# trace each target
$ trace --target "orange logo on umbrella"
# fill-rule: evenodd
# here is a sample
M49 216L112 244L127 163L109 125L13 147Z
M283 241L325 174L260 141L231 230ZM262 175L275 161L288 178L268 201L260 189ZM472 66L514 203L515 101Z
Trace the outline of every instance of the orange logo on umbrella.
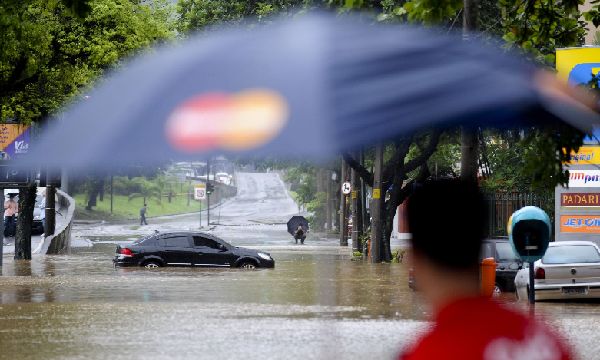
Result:
M266 143L274 138L284 126L288 116L288 107L285 99L273 91L261 89L252 89L235 94L215 93L206 93L187 100L177 107L166 121L166 135L169 142L175 149L186 152L194 152L219 148L227 150L245 150L255 148Z

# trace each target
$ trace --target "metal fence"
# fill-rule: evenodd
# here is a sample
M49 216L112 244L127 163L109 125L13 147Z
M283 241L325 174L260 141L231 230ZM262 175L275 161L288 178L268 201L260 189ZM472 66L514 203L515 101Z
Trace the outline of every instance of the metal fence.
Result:
M501 237L508 236L507 231L507 224L510 217L515 211L525 206L536 206L545 210L551 218L552 223L554 223L554 196L551 194L525 193L514 192L510 193L490 193L486 194L486 201L488 206L489 218L489 237Z

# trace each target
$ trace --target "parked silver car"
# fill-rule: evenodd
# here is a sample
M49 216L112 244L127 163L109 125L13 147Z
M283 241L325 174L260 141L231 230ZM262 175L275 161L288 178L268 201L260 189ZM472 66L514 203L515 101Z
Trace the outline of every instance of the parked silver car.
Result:
M562 241L550 243L550 244L543 258L534 263L535 279L535 300L550 300L583 299L600 298L600 250L596 244L586 241ZM515 280L518 299L528 299L529 283L528 268L524 268L517 273Z

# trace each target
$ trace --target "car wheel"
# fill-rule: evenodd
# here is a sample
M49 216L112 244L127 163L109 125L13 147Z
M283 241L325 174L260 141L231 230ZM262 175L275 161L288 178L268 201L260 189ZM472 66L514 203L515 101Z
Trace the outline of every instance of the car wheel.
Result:
M148 269L155 269L161 267L161 264L156 261L148 261L144 263L143 266L144 267Z
M251 261L245 261L241 263L240 262L239 268L245 269L248 270L253 270L257 267L255 263Z

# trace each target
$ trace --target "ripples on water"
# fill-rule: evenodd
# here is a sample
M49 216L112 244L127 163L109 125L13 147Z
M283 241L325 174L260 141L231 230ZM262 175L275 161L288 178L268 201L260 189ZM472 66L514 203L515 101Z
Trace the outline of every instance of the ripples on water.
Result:
M392 358L401 347L414 340L426 327L427 311L416 294L407 288L407 270L403 264L372 264L350 261L347 256L332 254L272 253L277 261L275 270L244 271L235 269L204 269L170 268L153 271L136 268L113 268L111 262L115 246L104 244L66 256L37 257L30 261L14 261L7 256L0 284L0 359L35 358L135 358L148 356L166 358L312 358ZM555 322L578 347L581 353L593 355L600 353L596 320L599 313L597 304L552 304L538 304L539 311L556 318Z

